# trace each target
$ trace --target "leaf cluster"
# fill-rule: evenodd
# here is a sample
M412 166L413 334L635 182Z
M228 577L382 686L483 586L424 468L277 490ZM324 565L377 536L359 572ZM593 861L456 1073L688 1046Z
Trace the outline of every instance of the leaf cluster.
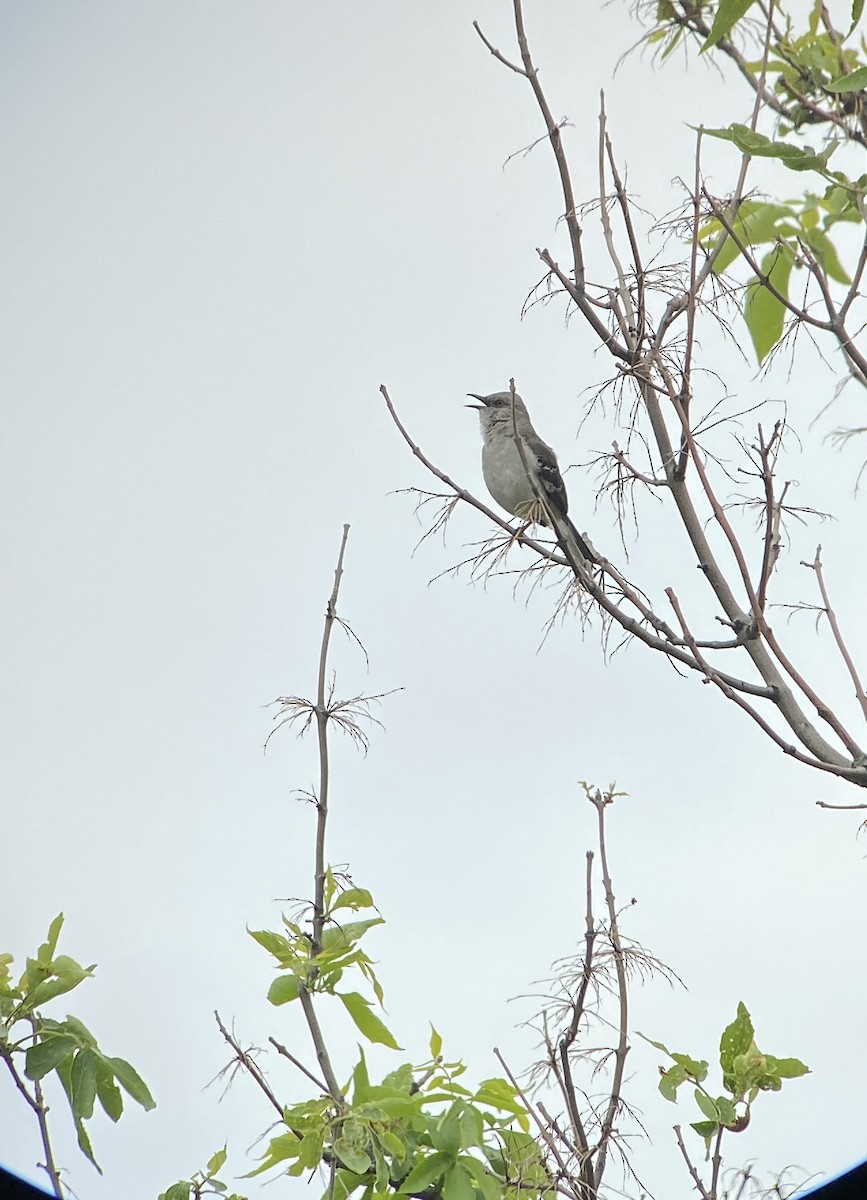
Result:
M363 1200L392 1193L455 1200L498 1200L519 1190L539 1196L548 1195L551 1183L535 1139L529 1134L527 1111L513 1086L501 1078L487 1079L473 1090L457 1082L467 1069L462 1062L443 1062L440 1035L432 1029L430 1061L415 1067L407 1062L385 1075L380 1083L372 1083L363 1051L359 1056L342 1104L324 1096L285 1108L283 1116L287 1131L272 1138L259 1166L249 1174L256 1175L280 1166L292 1177L325 1165L330 1176L325 1196L343 1200L357 1192Z
M796 1058L778 1058L760 1051L755 1041L753 1023L746 1007L741 1001L738 1006L736 1018L723 1030L720 1042L719 1061L722 1074L722 1093L714 1095L705 1085L710 1070L707 1060L697 1060L686 1054L673 1052L660 1042L644 1039L672 1060L673 1065L662 1071L658 1090L669 1101L676 1102L679 1088L686 1083L694 1084L694 1097L704 1119L692 1123L691 1127L705 1140L707 1146L721 1131L740 1132L748 1127L751 1117L751 1107L760 1092L781 1090L783 1079L797 1078L809 1073L809 1068Z
M0 1054L34 1109L44 1118L47 1108L42 1101L42 1082L54 1073L67 1097L80 1149L99 1171L85 1124L94 1115L96 1100L113 1123L118 1121L124 1109L123 1091L147 1111L156 1107L150 1091L136 1070L124 1059L104 1054L92 1032L78 1018L68 1014L62 1022L42 1015L42 1006L76 988L93 974L96 965L84 967L69 956L55 954L64 919L61 912L51 924L46 941L38 949L35 956L27 958L25 969L16 984L11 975L12 954L0 954ZM35 1085L32 1095L18 1074L17 1059L23 1057L23 1077Z

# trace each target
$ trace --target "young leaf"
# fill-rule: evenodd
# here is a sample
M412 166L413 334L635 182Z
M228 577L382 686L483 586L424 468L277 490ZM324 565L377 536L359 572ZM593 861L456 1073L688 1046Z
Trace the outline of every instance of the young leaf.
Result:
M117 1122L122 1114L123 1110L123 1102L122 1093L115 1083L113 1071L105 1062L101 1055L97 1055L96 1080L96 1086L97 1096L103 1109L113 1122Z
M796 1058L772 1059L768 1056L769 1060L773 1062L774 1068L774 1073L781 1078L798 1078L810 1072L810 1068Z
M440 1055L442 1051L442 1038L431 1023L431 1035L429 1045L430 1053L432 1059L437 1059Z
M160 1194L158 1200L190 1200L192 1185L191 1181L178 1181L170 1186L166 1192Z
M672 1057L671 1053L663 1043L651 1039L639 1032L639 1036L644 1040L667 1056Z
M713 1121L703 1121L699 1122L691 1123L691 1127L703 1138L709 1147L710 1140L717 1132L719 1127L717 1123Z
M59 937L64 921L64 914L61 912L55 917L50 926L46 942L40 946L37 956L38 962L47 964L52 962Z
M851 73L832 82L824 85L825 89L838 94L864 91L867 87L867 66L861 66Z
M248 930L249 935L260 945L280 961L282 965L286 965L288 960L293 959L296 955L288 940L282 935L266 930Z
M726 128L715 129L703 128L704 135L732 142L743 153L751 156L777 158L790 169L800 171L813 170L823 173L827 170L827 164L838 143L832 141L819 153L785 142L776 142L744 125L735 123Z
M95 964L87 968L83 968L73 960L62 955L52 967L60 963L61 969L54 977L44 978L29 989L25 1000L22 1005L22 1010L29 1012L43 1005L55 997L66 993L74 989L86 978L90 977L95 969Z
M243 1177L248 1178L261 1174L279 1164L291 1160L296 1159L301 1145L301 1140L291 1131L270 1139L268 1147L259 1165L251 1171L246 1173Z
M443 1182L442 1193L444 1200L477 1200L477 1195L471 1178L460 1162L455 1164L446 1171Z
M80 1049L73 1059L71 1074L72 1101L75 1114L83 1120L92 1117L97 1088L97 1056L91 1048Z
M464 1107L462 1102L456 1101L439 1118L431 1120L431 1126L430 1130L432 1143L436 1149L454 1157L462 1146L461 1127L461 1119Z
M51 1071L55 1069L59 1063L72 1054L76 1048L77 1044L74 1038L68 1035L64 1035L45 1037L43 1034L43 1039L29 1047L25 1055L25 1074L27 1078L36 1081L40 1080Z
M352 1143L343 1137L338 1137L334 1142L333 1149L341 1164L357 1174L363 1174L369 1171L372 1165L370 1157L366 1150Z
M793 263L793 256L787 247L779 246L765 256L761 264L765 277L774 288L774 293L761 280L754 278L747 286L743 315L760 365L782 336L787 309L778 295L787 296L789 279Z
M714 17L710 33L701 48L700 53L704 53L726 37L737 22L742 18L752 5L753 0L720 0L719 6Z
M147 1111L151 1110L156 1107L156 1103L145 1083L131 1065L123 1059L116 1057L107 1057L103 1060L110 1068L121 1087L138 1103Z
M371 1010L371 1003L358 993L337 993L360 1032L371 1042L385 1045L396 1050L401 1049L391 1033L384 1024Z
M736 1019L723 1031L720 1044L720 1064L724 1072L728 1074L732 1072L735 1058L748 1051L753 1042L754 1036L754 1031L750 1015L743 1003L739 1002Z
M435 1151L425 1157L418 1163L404 1180L401 1186L401 1194L417 1194L439 1183L445 1171L454 1161L453 1157L440 1151Z
M299 994L299 979L293 974L285 974L277 977L270 986L267 995L269 1002L277 1006L296 1000Z
M215 1153L208 1162L206 1169L206 1175L210 1177L217 1174L225 1163L227 1159L227 1149L224 1144L224 1147Z
M694 1095L697 1104L704 1116L715 1123L719 1122L719 1113L716 1104L713 1099L696 1087Z
M366 889L360 888L350 888L340 894L329 911L334 912L347 907L355 911L364 908L369 908L373 906L372 894Z

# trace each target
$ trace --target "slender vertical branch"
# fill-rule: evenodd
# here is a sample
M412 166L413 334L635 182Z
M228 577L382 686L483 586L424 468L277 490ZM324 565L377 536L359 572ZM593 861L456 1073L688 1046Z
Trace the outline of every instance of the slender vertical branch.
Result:
M299 987L299 998L311 1035L317 1059L330 1095L341 1107L344 1101L343 1093L334 1073L323 1035L314 1006L312 994L302 983Z
M0 1056L5 1061L16 1087L35 1114L40 1133L40 1138L46 1163L39 1164L46 1172L49 1177L54 1196L62 1200L63 1192L59 1171L54 1160L47 1120L49 1108L45 1103L40 1081L34 1081L34 1095L31 1095L13 1062L8 1048L4 1048L4 1052ZM36 1018L31 1016L29 1020L35 1035L37 1031Z
M708 1191L690 1158L683 1140L681 1127L677 1124L674 1129L678 1146L697 1191L698 1191L703 1200L712 1200L711 1194Z
M587 993L593 977L593 951L596 934L592 902L592 870L594 855L592 851L587 851L586 858L585 893L586 897L585 924L585 947L581 978L577 994L572 1004L572 1018L568 1027L561 1037L557 1046L558 1078L570 1121L581 1164L580 1172L583 1194L589 1200L597 1194L598 1182L594 1177L593 1161L585 1126L580 1112L571 1069L570 1052L578 1034L585 1011Z
M805 564L815 571L817 581L821 595L825 613L829 622L834 640L844 662L854 687L855 696L863 715L867 720L867 697L857 669L840 630L835 611L831 604L824 577L824 570L821 558L821 545L816 551L813 563Z
M321 952L326 913L325 906L326 859L325 852L329 792L328 724L330 717L327 689L327 665L329 645L334 624L337 619L337 602L343 571L343 562L350 525L344 524L332 591L327 603L319 661L317 696L315 711L316 716L320 767L319 789L316 800L317 818L314 876L314 899L311 944L311 953L314 958ZM339 1104L343 1104L343 1095L334 1073L316 1013L310 988L302 982L299 987L299 999L313 1040L316 1057L332 1098ZM312 983L316 976L315 967L308 983Z
M326 874L325 853L325 844L328 810L329 766L327 731L329 716L327 701L327 659L331 635L337 615L337 600L343 572L343 561L350 525L344 524L342 537L332 591L327 603L319 663L316 714L320 767L320 776L317 800L317 823L315 857L314 908L312 947L314 955L320 952L325 916L325 905L324 894Z
M628 1034L628 984L626 975L625 956L621 941L613 887L608 865L604 821L605 808L612 800L597 791L589 796L597 811L600 860L604 892L609 921L609 935L614 955L619 1010L618 1041L615 1051L615 1065L607 1109L602 1123L594 1172L597 1190L602 1180L607 1159L608 1148L620 1106L626 1059L629 1051Z

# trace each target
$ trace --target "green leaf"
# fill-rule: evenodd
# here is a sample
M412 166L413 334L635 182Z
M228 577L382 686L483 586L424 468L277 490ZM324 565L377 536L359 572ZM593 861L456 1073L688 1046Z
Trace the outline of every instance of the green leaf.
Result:
M50 926L46 942L41 945L37 954L37 958L40 963L49 964L53 959L59 937L64 921L64 916L62 912L55 917Z
M296 1159L301 1145L301 1140L291 1131L270 1139L268 1148L258 1166L243 1176L245 1178L251 1178L264 1172L285 1161Z
M500 1135L503 1146L503 1164L501 1173L509 1179L519 1179L523 1185L543 1188L549 1181L542 1160L540 1147L533 1136L527 1133L510 1130L501 1130ZM486 1148L484 1151L492 1164L495 1160Z
M429 1044L430 1052L432 1059L437 1059L440 1055L442 1051L442 1037L431 1023L431 1034Z
M456 1101L442 1114L437 1118L431 1121L431 1139L435 1149L443 1152L454 1158L461 1146L461 1119L463 1108L463 1102Z
M715 15L710 33L701 48L700 53L704 53L726 37L734 26L746 13L752 5L753 0L720 0L719 6Z
M405 1160L407 1153L407 1148L397 1135L386 1129L378 1129L376 1135L384 1149L394 1157L399 1162Z
M377 917L330 927L325 930L322 937L322 956L333 956L344 953L348 950L371 928L385 923L383 917Z
M849 34L853 31L855 27L858 23L862 15L864 6L864 0L853 0L852 7L852 22L850 27Z
M720 275L738 258L741 252L738 244L755 245L775 241L778 233L778 224L781 219L793 217L792 209L788 206L746 199L741 205L731 224L738 241L728 235L719 220L712 218L700 230L700 240L708 251L715 248L721 238L726 241L714 262L714 274Z
M89 1160L101 1176L103 1174L102 1169L95 1158L89 1136L82 1120L74 1115L74 1122L76 1130L78 1146L82 1152Z
M442 1191L444 1200L477 1200L475 1189L471 1178L460 1162L455 1164L447 1170L444 1176Z
M843 93L860 92L867 89L867 66L861 66L850 74L843 76L832 82L824 85L825 90L839 94Z
M719 1114L714 1100L696 1087L694 1095L696 1102L704 1116L708 1118L716 1124L719 1120Z
M691 1128L708 1143L713 1136L717 1133L719 1126L717 1122L711 1121L702 1121L700 1122L691 1123Z
M774 1059L775 1073L781 1078L797 1078L810 1073L810 1068L798 1059L794 1058L785 1058L783 1059Z
M154 1109L156 1104L148 1088L131 1064L118 1057L106 1057L104 1061L112 1071L119 1084L129 1095L147 1111Z
M378 1142L374 1141L372 1144L372 1150L374 1158L374 1169L376 1190L380 1195L384 1196L388 1194L390 1190L390 1173L388 1165Z
M419 1162L404 1180L400 1190L401 1194L412 1194L424 1191L428 1188L439 1183L444 1173L453 1163L453 1157L440 1151L434 1151Z
M340 894L331 908L331 912L347 907L355 911L364 908L369 908L373 906L372 894L367 889L359 888L350 888Z
M123 1099L120 1090L115 1083L113 1073L104 1060L101 1055L97 1055L96 1080L96 1088L97 1096L103 1109L113 1122L117 1122L122 1114L123 1110Z
M827 170L828 161L839 143L831 142L818 154L813 151L785 142L776 142L742 124L734 123L725 129L702 129L705 135L732 142L743 153L751 156L777 158L790 169L801 171L814 170L823 173Z
M299 979L293 974L286 974L276 978L269 987L267 998L273 1005L278 1006L296 1000L299 995Z
M817 259L830 278L844 285L849 285L852 280L841 264L834 244L825 232L817 228L810 230L805 240L813 251Z
M192 1185L191 1181L178 1181L170 1186L166 1192L160 1194L159 1200L190 1200L190 1197Z
M691 1079L696 1082L702 1082L707 1077L709 1066L708 1062L704 1060L695 1060L685 1054L673 1052L671 1056L678 1065L682 1067L685 1073L685 1077Z
M284 936L268 930L247 930L248 933L256 942L284 964L286 959L290 959L296 956L296 952Z
M729 1128L739 1120L734 1104L729 1097L719 1096L716 1100L716 1106L720 1123Z
M493 1177L481 1162L469 1156L461 1156L461 1164L474 1181L484 1200L500 1200L503 1190L499 1180Z
M364 1052L360 1048L359 1060L353 1071L353 1105L357 1106L366 1102L371 1096L371 1086Z
M463 1104L460 1116L460 1135L462 1148L479 1147L483 1144L484 1136L484 1121L481 1113L476 1107L470 1104Z
M80 1049L73 1059L71 1073L72 1103L75 1114L82 1119L89 1119L93 1114L97 1088L97 1056L91 1048Z
M396 1050L401 1049L388 1029L384 1024L371 1010L371 1003L358 993L337 993L353 1021L361 1033L370 1041L377 1044L382 1044Z
M671 1053L663 1043L651 1039L639 1032L639 1036L655 1048L663 1053L668 1057L672 1057Z
M91 976L96 965L84 968L67 956L60 956L52 965L52 971L57 972L53 977L43 979L30 989L22 1007L26 1011L32 1011L51 1000L74 989L85 979Z
M349 1196L361 1186L367 1182L367 1177L358 1175L338 1167L335 1173L333 1183L333 1189L329 1186L323 1195L322 1200L348 1200Z
M350 1142L347 1138L341 1136L335 1139L333 1146L334 1152L340 1160L341 1164L357 1174L363 1174L369 1171L372 1165L370 1156L363 1148Z
M749 1050L753 1042L754 1036L754 1031L750 1015L744 1004L739 1002L736 1019L723 1031L720 1044L720 1063L724 1073L732 1073L735 1058Z
M206 1169L206 1175L210 1177L217 1174L221 1170L227 1159L227 1149L225 1145L222 1149L217 1151L208 1162Z
M755 276L747 286L743 315L754 346L759 364L763 362L767 355L779 341L782 335L787 310L783 302ZM780 295L787 296L789 279L793 263L793 256L787 247L781 245L766 255L761 264L765 276Z
M77 1018L68 1014L65 1020L59 1028L64 1029L75 1036L80 1046L97 1049L97 1040L85 1025Z
M493 1078L482 1082L475 1094L474 1099L476 1103L486 1105L514 1115L520 1119L526 1119L527 1114L523 1103L510 1083L500 1078Z
M408 1097L413 1087L413 1069L412 1064L406 1063L387 1074L383 1079L382 1084L384 1088L393 1089Z
M662 1074L658 1085L660 1093L667 1099L673 1102L676 1100L677 1088L688 1079L687 1072L681 1064L676 1064Z
M36 1081L40 1080L74 1052L77 1046L76 1040L69 1035L47 1036L43 1035L43 1039L29 1047L25 1055L25 1074L27 1078Z

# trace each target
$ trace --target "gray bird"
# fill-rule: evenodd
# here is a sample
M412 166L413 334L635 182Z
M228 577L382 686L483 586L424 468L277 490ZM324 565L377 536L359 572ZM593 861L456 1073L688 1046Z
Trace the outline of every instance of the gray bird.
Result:
M554 529L561 538L568 541L575 556L592 563L598 561L568 516L568 498L555 453L537 434L530 420L525 404L519 395L514 395L514 428L512 392L506 391L485 396L472 393L468 394L481 403L467 406L478 410L483 441L482 466L484 480L493 499L511 514L531 523L551 526L546 506L566 529ZM526 466L516 443L515 432L522 442ZM528 472L533 473L536 484L535 490Z

